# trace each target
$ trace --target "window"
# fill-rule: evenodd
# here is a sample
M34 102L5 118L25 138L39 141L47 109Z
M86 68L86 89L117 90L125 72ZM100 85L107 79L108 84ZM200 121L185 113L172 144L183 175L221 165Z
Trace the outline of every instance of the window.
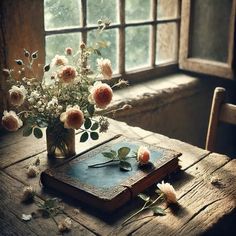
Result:
M44 0L44 7L45 28L46 42L46 49L47 61L52 59L55 54L60 54L64 53L64 48L68 46L75 48L79 46L79 42L82 41L89 45L91 44L95 36L94 30L97 26L97 19L108 17L112 23L104 33L101 38L110 42L110 47L102 52L102 56L108 58L112 61L113 69L116 75L125 78L144 77L151 74L155 75L159 71L163 68L171 68L176 67L178 51L179 25L180 21L179 12L179 0L96 0L61 0L57 1L51 0Z

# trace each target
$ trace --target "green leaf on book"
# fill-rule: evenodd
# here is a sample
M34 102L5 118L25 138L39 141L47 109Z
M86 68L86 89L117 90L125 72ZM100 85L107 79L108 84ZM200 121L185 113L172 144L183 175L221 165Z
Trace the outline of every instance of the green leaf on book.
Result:
M131 171L132 169L132 167L130 163L126 161L120 161L120 164L119 165L121 170L127 171Z
M119 149L118 152L118 156L120 159L124 159L129 153L130 152L130 148L128 147L123 147Z
M104 155L102 156L112 159L115 157L113 153L111 152L103 152L102 154Z

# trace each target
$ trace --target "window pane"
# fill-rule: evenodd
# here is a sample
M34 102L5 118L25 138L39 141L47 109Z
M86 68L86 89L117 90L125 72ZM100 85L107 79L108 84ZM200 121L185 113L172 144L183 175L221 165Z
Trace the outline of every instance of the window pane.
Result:
M150 13L151 5L150 0L129 0L127 1L126 2L125 10L126 18L126 22L138 21L149 20L150 20Z
M117 21L117 11L118 13L117 6L117 1L115 0L88 0L87 3L88 20L88 24L91 25L97 24L97 21L102 18L108 18L112 23L116 23Z
M58 28L65 27L78 26L80 23L80 11L79 13L80 5L80 1L76 0L56 0L58 1L52 0L44 0L44 11L45 29Z
M177 24L175 23L168 23L164 24L158 24L157 27L157 39L156 58L156 64L159 64L172 61L176 61L177 59Z
M230 21L233 1L231 0L224 1L218 0L200 0L196 1L191 1L191 9L190 30L189 53L189 57L194 57L203 59L216 61L223 62L227 62L228 57L228 53L230 32Z
M56 54L60 55L64 55L65 53L65 48L67 47L71 47L75 53L78 49L80 44L80 33L71 33L69 34L56 35L48 36L46 38L46 59L47 63L51 61L51 60Z
M118 71L117 54L117 40L118 30L116 29L110 29L103 31L103 32L98 40L105 41L107 42L109 46L105 48L100 49L102 55L100 56L102 57L111 60L113 72L115 73ZM93 44L95 41L96 36L96 32L95 31L92 31L88 32L88 44L89 46L93 46ZM95 55L91 57L90 65L91 65L92 70L96 70L96 59L100 57Z
M126 60L126 68L127 70L140 67L144 67L150 64L150 52L149 48L150 42L150 27L148 26L142 26L138 27L128 27L126 30L126 48L125 52Z
M157 19L163 19L174 18L178 16L178 0L158 0L157 7Z

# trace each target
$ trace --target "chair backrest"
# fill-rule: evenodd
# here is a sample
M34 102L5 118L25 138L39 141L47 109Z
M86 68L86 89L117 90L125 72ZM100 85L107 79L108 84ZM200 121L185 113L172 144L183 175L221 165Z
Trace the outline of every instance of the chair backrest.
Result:
M224 88L220 87L216 87L214 91L209 122L207 136L205 149L210 151L214 151L215 149L216 137L217 129L219 122L219 121L227 123L236 125L236 105L231 104L229 103L225 103L225 97L226 91Z

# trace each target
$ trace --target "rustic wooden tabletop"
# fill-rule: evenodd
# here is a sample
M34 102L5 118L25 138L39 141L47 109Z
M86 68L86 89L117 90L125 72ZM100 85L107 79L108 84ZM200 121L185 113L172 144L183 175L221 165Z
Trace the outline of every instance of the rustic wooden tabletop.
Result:
M190 235L197 235L205 233L215 235L216 231L220 235L233 232L228 223L235 222L236 196L236 160L231 160L226 156L210 152L183 142L158 134L143 130L137 127L131 127L124 123L112 120L108 133L101 135L100 140L83 143L79 143L79 135L76 136L77 142L77 153L84 151L116 134L122 134L127 137L140 140L153 145L175 150L183 154L180 158L181 170L168 180L176 190L179 204L176 208L166 206L164 202L162 206L166 208L167 216L153 216L152 211L146 211L134 218L130 223L125 225L121 224L125 219L143 205L139 199L134 199L111 215L101 213L72 199L44 189L39 182L39 175L35 178L28 178L26 174L27 169L38 157L40 161L39 170L42 171L60 161L49 161L46 155L46 148L45 139L36 140L32 137L23 138L20 132L0 136L0 235L59 235L58 227L54 221L50 218L37 217L27 222L21 219L22 214L29 214L37 211L38 207L34 202L27 204L21 202L23 186L32 185L37 193L35 201L42 202L49 197L58 197L62 199L64 206L64 212L55 217L57 222L66 217L72 218L73 228L67 235Z

